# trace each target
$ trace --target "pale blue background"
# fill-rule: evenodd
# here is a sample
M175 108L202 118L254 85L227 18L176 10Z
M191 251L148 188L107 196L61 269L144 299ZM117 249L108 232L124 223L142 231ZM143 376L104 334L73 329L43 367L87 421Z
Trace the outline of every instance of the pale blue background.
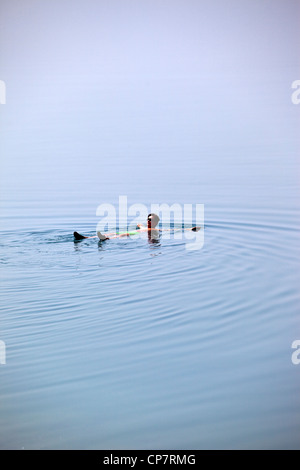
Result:
M6 82L6 104L0 106L1 196L1 285L2 295L0 337L7 344L7 364L0 367L0 448L300 448L300 367L291 363L291 343L300 338L299 315L299 105L291 104L292 82L299 79L300 4L299 0L203 1L198 0L134 1L2 0L0 7L0 79ZM94 239L74 245L72 231L94 234L97 222L96 209L102 203L117 204L119 195L127 195L129 203L205 204L205 246L198 253L186 253L184 242L170 239L153 246L145 240L125 240L98 245Z

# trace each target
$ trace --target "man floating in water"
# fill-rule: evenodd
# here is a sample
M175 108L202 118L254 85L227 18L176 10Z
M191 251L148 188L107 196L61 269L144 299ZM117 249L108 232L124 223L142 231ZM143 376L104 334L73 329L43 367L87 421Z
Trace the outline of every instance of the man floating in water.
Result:
M166 231L167 229L158 230L156 227L160 220L157 214L150 213L147 218L147 226L140 224L137 225L137 230L129 232L117 232L113 233L103 234L99 231L97 231L97 236L84 236L78 233L79 232L74 232L74 236L75 240L79 240L91 238L96 238L98 237L101 242L106 240L130 236L138 234L140 232L148 232L148 238L153 239L157 238L159 232L163 230ZM195 232L199 231L201 227L194 226L196 227L189 228L184 230L190 230Z

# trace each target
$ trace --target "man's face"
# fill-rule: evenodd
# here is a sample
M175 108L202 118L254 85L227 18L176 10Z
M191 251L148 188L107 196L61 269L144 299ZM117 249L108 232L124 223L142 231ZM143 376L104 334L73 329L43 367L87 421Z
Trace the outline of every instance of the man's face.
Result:
M155 214L149 214L147 220L148 224L148 228L150 228L154 229L157 225L159 221L159 217Z

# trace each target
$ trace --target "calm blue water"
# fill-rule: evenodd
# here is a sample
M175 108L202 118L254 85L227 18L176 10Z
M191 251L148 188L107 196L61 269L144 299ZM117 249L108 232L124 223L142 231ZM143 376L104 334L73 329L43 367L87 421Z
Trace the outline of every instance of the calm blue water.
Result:
M299 105L291 104L291 83L299 78L299 11L297 2L231 2L229 7L223 2L92 2L51 2L26 2L26 8L14 0L3 1L0 22L2 69L0 79L6 81L6 105L0 105L1 196L0 215L1 310L0 339L6 345L6 364L0 364L0 449L157 449L300 448L300 365L292 364L292 342L300 338L299 310L300 302ZM185 240L161 237L158 243L149 243L148 238L111 240L101 244L92 238L75 244L72 232L94 235L99 218L95 213L99 204L110 203L117 207L120 195L128 196L128 204L143 203L150 209L152 203L205 204L204 245L200 251L186 251Z
M264 187L255 186L250 177L248 186L207 185L203 188L183 183L177 191L176 202L200 201L205 203L205 244L201 251L186 252L184 240L163 239L157 244L150 244L147 239L113 240L100 244L94 239L74 243L72 233L76 229L82 233L94 234L97 220L94 213L99 202L114 200L117 192L106 183L101 187L102 200L93 188L89 194L26 191L18 190L2 203L1 286L2 295L1 336L7 347L7 364L1 366L1 448L90 448L257 448L299 447L300 415L300 370L291 361L291 342L299 336L299 209L296 204L296 187L283 184L276 187L282 198L273 198L272 181L264 177ZM131 189L130 199L151 205L151 199L145 199L145 186ZM154 189L156 198L169 202L166 194L173 194L171 183ZM258 180L261 167L257 166L250 171ZM232 165L231 169L243 175L245 171Z

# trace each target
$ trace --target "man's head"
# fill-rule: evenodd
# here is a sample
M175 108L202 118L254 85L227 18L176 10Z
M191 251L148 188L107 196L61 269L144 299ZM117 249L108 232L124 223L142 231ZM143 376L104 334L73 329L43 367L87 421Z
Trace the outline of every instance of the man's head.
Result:
M156 214L152 213L151 212L148 216L147 220L148 228L150 228L154 229L157 225L160 219L159 218Z

